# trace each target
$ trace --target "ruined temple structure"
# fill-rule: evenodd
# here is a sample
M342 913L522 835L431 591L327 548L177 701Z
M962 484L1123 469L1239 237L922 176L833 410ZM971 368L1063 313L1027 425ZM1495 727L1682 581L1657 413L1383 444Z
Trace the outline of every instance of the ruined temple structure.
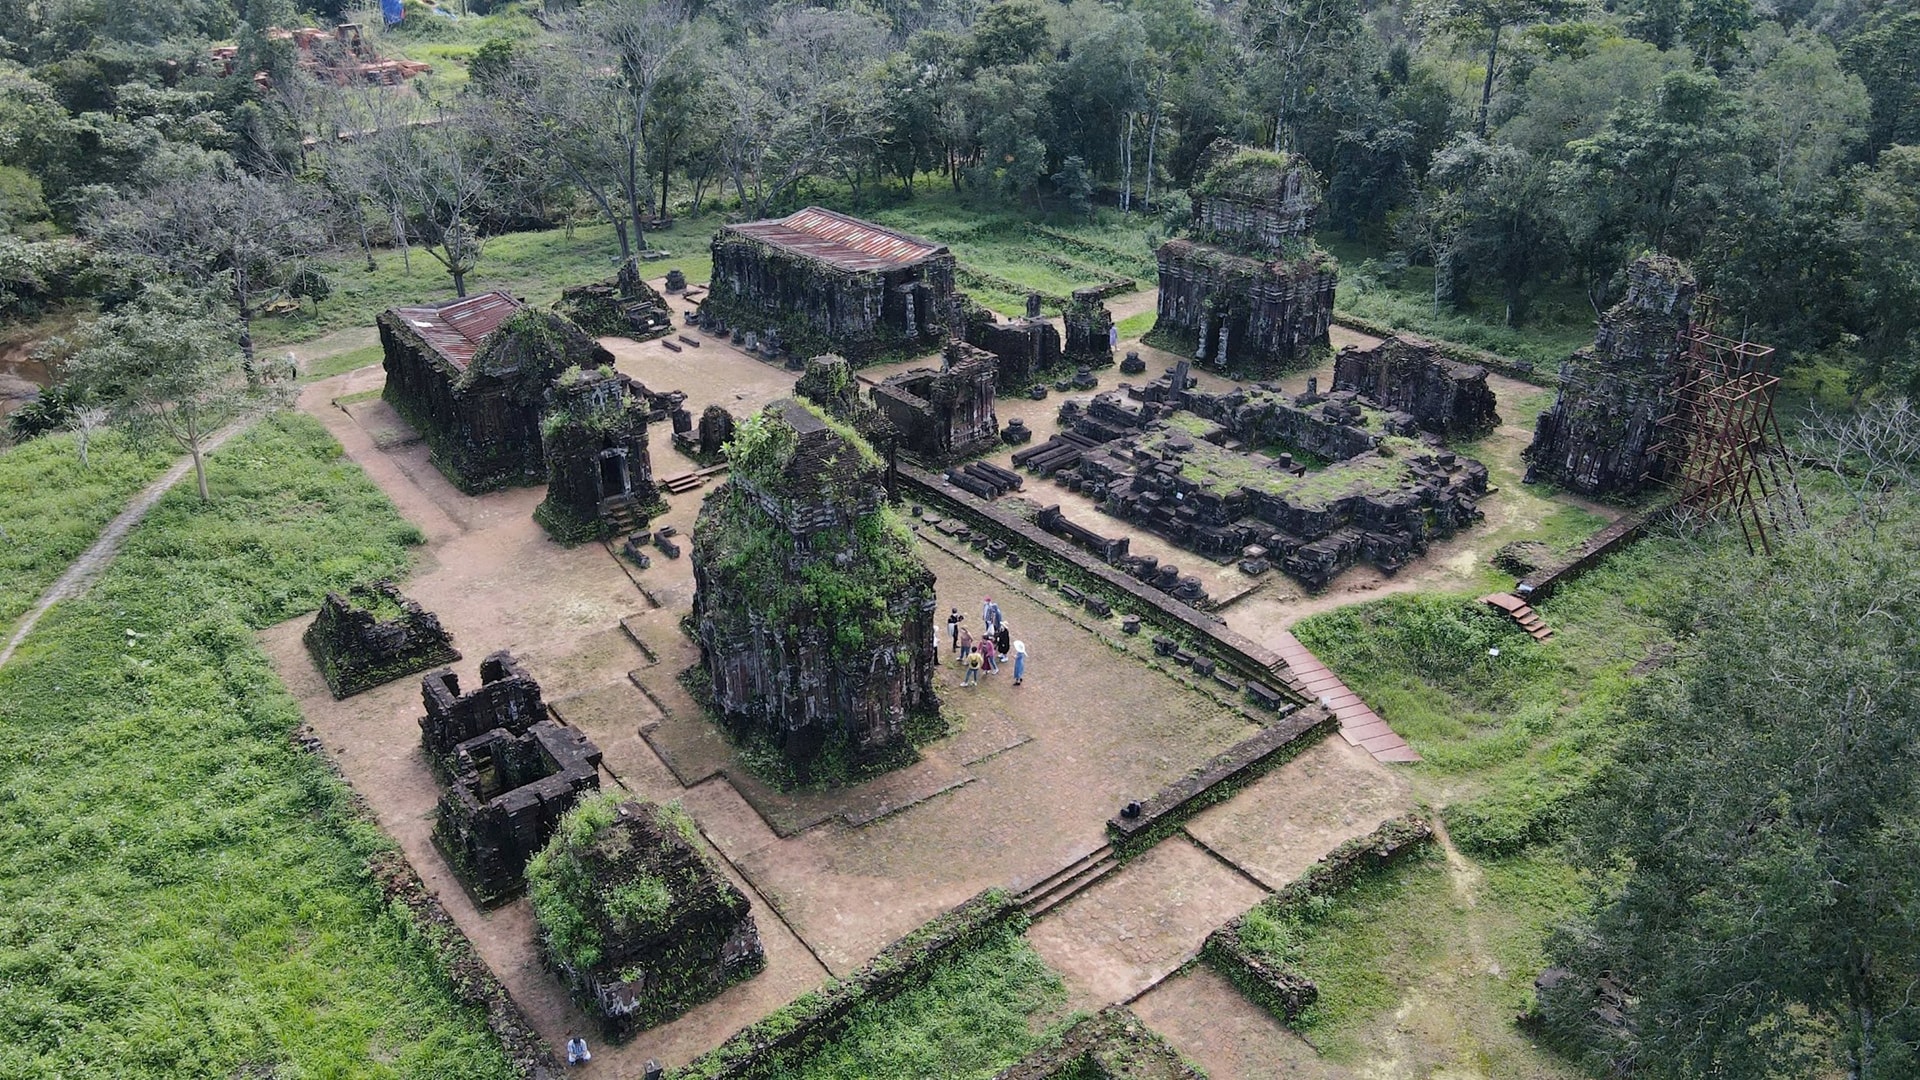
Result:
M430 761L441 766L459 744L498 727L518 735L546 716L540 686L507 651L497 651L483 659L480 669L482 685L463 695L456 675L449 668L433 672L422 678L422 696L425 715L419 719L423 747Z
M960 341L948 341L940 370L918 368L890 376L871 390L872 402L898 433L899 446L925 464L936 467L996 448L1000 430L994 407L998 362L993 354Z
M653 477L646 432L651 408L644 386L610 368L570 369L549 387L541 431L548 479L548 495L533 516L555 539L570 543L626 532L645 524L662 502Z
M883 503L884 462L855 433L796 400L785 400L742 423L732 454L730 480L707 497L693 531L692 561L696 584L693 617L716 712L738 737L776 747L798 781L833 780L848 766L882 765L909 757L908 716L935 720L938 708L932 681L938 655L933 623L934 581L904 524Z
M1354 391L1380 408L1407 414L1419 428L1449 439L1470 438L1485 434L1499 424L1494 393L1487 384L1487 370L1482 366L1454 361L1440 355L1432 342L1410 335L1393 335L1372 349L1342 348L1336 358L1332 389Z
M679 1015L765 968L765 953L748 900L701 848L692 822L680 809L637 800L616 803L609 793L587 800L530 871L542 958L565 981L583 1008L601 1022L603 1037L617 1043Z
M614 358L590 336L562 316L528 309L507 293L495 291L432 305L392 308L377 317L386 374L384 399L428 441L432 463L468 494L546 477L540 424L549 384L566 369L610 366Z
M457 744L447 760L447 790L439 802L433 840L479 905L496 904L521 890L526 863L548 842L563 815L586 793L598 790L601 752L582 731L552 720L539 720L518 734L500 726Z
M672 331L672 313L664 298L641 278L636 264L629 260L613 280L565 288L554 308L593 336L621 336L642 342L665 335Z
M935 346L948 332L955 318L954 258L947 248L828 210L810 207L783 218L722 226L712 242L713 268L709 294L702 304L703 321L755 335L755 347L804 355L835 352L860 365L890 354L913 354Z
M1351 392L1289 396L1267 385L1220 394L1202 393L1177 374L1130 393L1098 393L1085 408L1062 406L1063 438L1018 462L1064 474L1070 488L1094 498L1103 510L1211 559L1238 562L1250 574L1275 564L1313 590L1362 558L1389 574L1426 550L1429 543L1481 518L1477 500L1487 489L1486 467L1418 439L1410 417L1368 408ZM1120 551L1104 557L1143 580L1181 596L1177 569Z
M436 616L404 596L390 579L352 587L344 593L328 592L318 615L303 636L304 643L336 699L342 699L410 674L459 660L460 656Z
M1061 335L1052 322L1041 315L1041 298L1037 293L1028 297L1025 317L1003 322L994 312L962 297L962 336L967 343L992 353L997 358L997 389L1004 394L1021 393L1063 364L1064 358Z
M1114 320L1102 300L1100 288L1076 289L1063 313L1065 331L1064 358L1071 364L1104 367L1113 365L1116 340Z
M1670 411L1671 389L1684 364L1697 286L1689 271L1673 257L1647 254L1630 265L1626 295L1600 317L1595 344L1577 351L1561 364L1559 398L1538 420L1533 441L1525 451L1528 481L1545 480L1587 495L1628 496L1663 477L1668 464L1656 451L1658 420Z
M1258 150L1219 140L1210 147L1206 164L1192 189L1193 209L1190 238L1169 240L1157 252L1159 288L1158 314L1149 342L1193 357L1210 367L1266 378L1308 365L1327 350L1337 274L1335 259L1312 243L1311 234L1321 203L1320 180L1298 156Z
M860 382L849 362L840 356L828 354L808 359L794 387L795 394L809 401L827 415L849 425L879 452L886 455L895 444L899 433L887 416L875 403L862 396Z

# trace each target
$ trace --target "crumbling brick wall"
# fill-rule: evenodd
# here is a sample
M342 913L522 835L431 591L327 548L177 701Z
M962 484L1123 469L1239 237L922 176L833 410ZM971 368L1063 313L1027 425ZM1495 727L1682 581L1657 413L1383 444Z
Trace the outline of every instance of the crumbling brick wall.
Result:
M317 616L302 639L336 699L342 699L409 674L461 659L437 617L406 597L391 580L351 587L345 594L329 592Z
M949 342L944 352L944 366L938 370L919 368L890 376L871 390L871 401L898 434L898 445L926 464L938 465L958 460L998 447L999 426L995 409L998 362L993 354L962 342Z
M540 720L518 735L499 727L462 742L452 749L448 787L439 803L433 840L479 904L488 905L519 892L527 862L550 840L562 817L584 793L598 789L601 752L583 732L551 720Z
M1100 367L1110 366L1114 361L1113 320L1101 297L1102 289L1076 289L1063 313L1065 331L1064 358L1072 363Z
M444 668L422 678L422 696L425 713L419 720L423 746L431 761L443 761L460 744L498 727L518 735L546 716L539 684L506 650L487 655L480 667L482 685L463 695L455 672Z
M1538 418L1533 441L1524 452L1528 481L1545 480L1584 494L1624 497L1663 477L1668 463L1656 452L1658 419L1671 410L1671 387L1686 361L1686 342L1697 285L1686 267L1670 256L1645 255L1631 264L1627 294L1601 317L1594 345L1575 352L1561 365L1559 399Z
M1332 388L1354 391L1381 407L1410 414L1421 429L1449 438L1469 438L1486 433L1499 424L1494 394L1487 382L1487 370L1482 366L1457 362L1441 356L1433 343L1411 335L1394 335L1371 349L1342 348L1336 358Z

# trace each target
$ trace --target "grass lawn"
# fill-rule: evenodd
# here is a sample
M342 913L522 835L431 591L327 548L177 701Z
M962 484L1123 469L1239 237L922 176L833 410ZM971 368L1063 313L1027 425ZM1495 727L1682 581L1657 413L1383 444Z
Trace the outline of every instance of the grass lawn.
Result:
M165 470L175 458L167 453L138 453L133 443L109 432L91 440L88 468L81 468L73 434L49 435L0 452L0 529L0 642L10 637L14 623L97 537L104 525L122 509L130 498Z
M985 1080L1026 1054L1054 1030L1071 1020L1062 1014L1067 994L1058 976L1048 969L1020 934L1008 928L976 948L937 967L925 984L886 1001L864 1005L854 1013L850 1026L840 1038L780 1074L787 1080L862 1080L879 1077Z
M353 814L345 787L287 737L301 717L254 639L257 628L315 609L325 590L404 571L419 537L313 419L287 414L263 420L211 459L212 503L203 507L189 484L162 500L88 596L56 606L0 676L0 1076L230 1077L234 1075L487 1078L507 1075L506 1061L478 1012L458 1006L429 945L384 905L363 866L392 842Z

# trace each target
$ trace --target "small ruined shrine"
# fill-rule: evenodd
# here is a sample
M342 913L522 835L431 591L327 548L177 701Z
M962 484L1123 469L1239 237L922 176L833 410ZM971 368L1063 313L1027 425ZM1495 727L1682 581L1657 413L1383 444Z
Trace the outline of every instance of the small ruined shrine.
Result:
M1434 343L1412 335L1393 335L1370 349L1343 347L1336 358L1332 389L1355 392L1378 408L1407 414L1419 429L1450 439L1470 438L1485 434L1499 424L1494 393L1488 384L1486 367L1452 360L1441 355Z
M754 335L754 347L806 356L833 351L859 366L889 354L913 354L935 346L946 336L955 317L955 258L946 247L822 208L810 207L783 218L722 226L712 242L713 269L701 316L708 322Z
M1628 268L1628 286L1624 297L1601 316L1594 344L1576 351L1560 366L1558 399L1538 420L1533 440L1523 455L1528 464L1527 481L1545 480L1581 494L1625 497L1662 478L1669 463L1658 452L1660 419L1670 411L1671 389L1687 363L1687 345L1698 286L1689 271L1673 257L1646 254Z
M1264 379L1305 366L1327 351L1337 275L1337 262L1310 239L1321 205L1321 181L1302 158L1217 140L1207 151L1207 160L1191 191L1193 204L1189 238L1168 240L1156 253L1159 281L1158 315L1148 343L1194 357L1206 366Z
M567 542L611 536L614 520L647 520L661 505L649 454L647 429L651 406L644 386L610 368L569 369L547 390L547 405L542 421L542 442L548 477L548 496L534 516L554 538Z
M320 611L302 639L336 699L342 699L405 676L461 659L437 617L403 595L392 580L382 580L327 594Z
M432 462L460 489L471 494L519 483L536 482L546 476L540 423L549 385L567 368L596 368L612 365L613 356L582 330L560 315L530 309L506 292L494 291L436 304L388 309L377 320L384 356L386 401L428 441Z
M796 400L784 400L741 422L729 452L731 479L707 497L693 531L691 559L696 583L693 618L716 713L738 738L774 746L800 782L833 781L847 770L907 756L909 716L937 717L932 681L938 655L933 623L935 577L917 555L911 533L884 501L884 462L853 430Z
M992 353L961 341L949 341L944 349L941 369L917 368L889 376L869 392L874 405L899 434L897 445L927 465L944 465L998 447L999 425L995 408L998 360Z
M663 806L642 800L623 801L609 792L585 800L570 813L547 846L527 867L528 888L543 959L566 983L583 1008L601 1022L603 1036L618 1043L679 1015L765 968L765 952L747 899L705 852L692 820L676 805Z

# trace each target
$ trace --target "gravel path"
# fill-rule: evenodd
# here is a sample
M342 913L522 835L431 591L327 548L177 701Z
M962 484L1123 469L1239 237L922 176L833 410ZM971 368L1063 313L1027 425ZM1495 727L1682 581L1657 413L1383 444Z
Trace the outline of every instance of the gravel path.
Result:
M122 512L108 523L95 543L79 556L43 594L23 618L0 654L0 668L6 664L43 615L58 601L81 595L117 554L127 534L172 487L192 471L192 457L186 455L132 499ZM203 454L210 454L251 422L251 416L229 425L213 434L203 447Z

